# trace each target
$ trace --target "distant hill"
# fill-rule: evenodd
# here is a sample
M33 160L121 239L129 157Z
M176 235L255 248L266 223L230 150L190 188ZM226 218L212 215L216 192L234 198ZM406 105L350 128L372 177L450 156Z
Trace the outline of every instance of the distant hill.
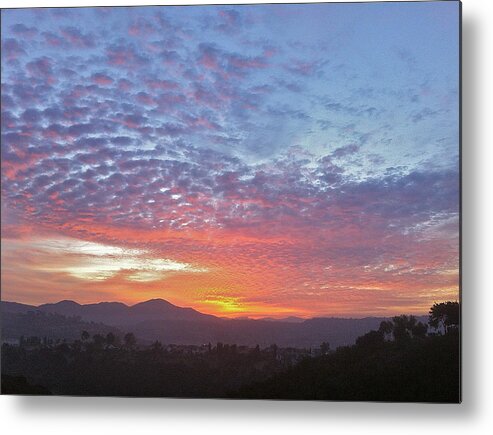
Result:
M259 319L260 320L277 322L296 323L301 323L305 321L306 319L294 316L290 316L283 318L278 318L280 319L275 318L267 317Z
M11 302L1 302L2 318L2 336L6 338L17 338L20 334L12 314L26 314L30 312L40 312L46 314L56 314L74 319L78 318L80 322L95 322L105 327L116 328L123 331L132 331L139 339L150 340L159 340L164 343L183 344L198 344L222 342L253 346L258 344L265 347L274 344L284 347L311 347L318 346L323 342L328 342L332 348L344 345L353 344L358 337L373 329L377 329L383 318L371 317L360 319L334 318L315 318L306 320L295 318L281 320L265 319L261 320L243 319L226 319L201 313L191 308L178 307L162 299L155 299L129 306L118 302L106 302L83 305L73 301L62 301L57 303L40 305L39 307ZM37 328L43 319L37 319ZM24 319L24 331L28 321Z
M79 317L69 317L56 313L47 313L37 310L30 309L25 311L6 311L2 302L2 339L9 341L13 339L18 340L22 335L26 338L35 336L43 339L44 337L56 340L64 340L73 341L80 338L83 330L87 331L90 335L101 334L105 335L110 332L116 335L122 336L123 332L115 327L99 323L82 321ZM19 308L11 305L10 308Z
M195 321L215 317L203 314L191 308L186 308L178 307L162 299L153 299L148 301L129 306L118 302L103 302L95 304L90 304L82 305L72 301L63 301L53 304L45 304L38 307L39 311L56 313L73 316L79 316L85 320L99 322L103 322L110 325L129 327L144 321L159 320L164 320Z
M14 302L1 301L1 310L2 314L5 313L26 313L30 311L34 311L38 310L38 307Z

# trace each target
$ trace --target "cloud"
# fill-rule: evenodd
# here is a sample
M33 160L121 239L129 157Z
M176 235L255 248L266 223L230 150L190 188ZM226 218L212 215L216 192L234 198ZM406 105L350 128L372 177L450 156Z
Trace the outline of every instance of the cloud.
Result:
M38 30L34 27L29 27L21 23L17 23L17 24L10 26L10 31L16 35L16 36L28 39L30 39L36 36L38 32Z
M357 59L346 60L343 48L330 45L331 31L320 33L320 41L300 40L297 27L281 38L275 30L285 23L285 14L256 15L243 8L215 7L197 17L187 7L166 16L153 9L98 9L71 13L65 18L40 19L47 14L38 10L38 21L12 20L3 32L2 49L2 208L10 217L2 217L2 233L11 240L64 237L108 247L146 252L124 258L129 269L117 268L110 255L53 253L51 268L63 264L75 272L35 271L26 265L19 274L19 254L10 258L6 289L29 285L56 298L56 291L40 284L40 277L55 288L79 288L81 295L114 296L131 284L134 299L163 294L162 280L166 280L165 292L188 303L202 299L259 310L291 301L284 309L336 309L344 313L346 304L363 313L371 300L374 307L408 306L418 298L424 304L437 295L453 294L457 286L458 242L458 173L453 104L455 94L448 92L437 102L439 87L416 69L403 85L398 77L381 84L385 69L372 77ZM180 278L177 264L208 270ZM161 271L142 263L143 259L161 261ZM103 278L94 284L76 274ZM299 24L312 25L314 21L298 15ZM74 263L63 263L64 256L73 256ZM76 259L84 268L75 273ZM413 61L403 52L403 62ZM263 35L250 40L248 34ZM415 124L428 127L416 131Z
M51 58L45 57L41 57L27 63L26 66L28 72L32 78L37 79L42 79L49 83L53 83L57 81L53 73L53 62Z
M329 62L327 61L308 61L302 60L294 59L284 65L285 70L295 75L304 77L308 77L322 74L322 70L324 66Z
M62 47L66 45L66 41L59 35L56 34L52 32L43 32L42 34L45 40L45 43L50 46L56 48Z
M119 79L118 83L118 87L120 90L128 92L128 91L132 89L133 85L134 84L130 81L126 79Z
M105 86L107 86L113 84L114 80L112 78L107 75L103 73L96 73L91 76L91 78L92 82L98 85Z
M120 43L111 45L106 48L106 54L108 63L110 66L132 70L140 68L149 63L149 59L139 53L139 51L131 44Z
M150 79L146 81L146 84L149 89L153 91L160 91L158 90L164 91L175 90L179 87L177 83L173 81L168 80Z
M16 39L12 38L8 38L2 41L2 57L4 56L9 61L15 60L20 57L26 55L26 51L22 46Z
M415 112L411 115L411 121L416 124L416 123L427 120L428 119L434 118L438 113L438 111L430 109L429 107L425 107L419 111Z
M207 43L201 43L198 47L198 62L203 68L211 72L219 74L222 78L227 79L238 76L241 77L252 71L266 68L268 64L266 58L261 56L251 57L232 52L229 52L219 49L216 45Z
M331 153L332 158L342 158L356 153L360 150L361 146L356 144L349 144L338 148Z
M95 41L94 36L88 33L84 33L79 29L75 27L69 26L71 27L62 27L60 30L61 34L66 41L72 45L78 48L91 48L95 47Z
M217 31L223 32L228 34L232 32L238 32L243 24L243 18L241 14L237 11L233 9L222 9L218 11L219 23L214 26Z
M114 246L68 238L38 238L28 242L20 241L11 244L17 249L28 249L35 252L37 256L42 258L41 263L36 266L37 270L43 272L67 274L80 280L91 281L105 281L121 273L126 281L138 281L143 282L160 281L168 275L174 273L186 274L207 272L207 269L169 259L152 257L148 251L142 250L122 248Z
M156 29L154 25L147 20L141 17L140 17L133 21L128 28L128 35L135 37L148 37L156 33Z

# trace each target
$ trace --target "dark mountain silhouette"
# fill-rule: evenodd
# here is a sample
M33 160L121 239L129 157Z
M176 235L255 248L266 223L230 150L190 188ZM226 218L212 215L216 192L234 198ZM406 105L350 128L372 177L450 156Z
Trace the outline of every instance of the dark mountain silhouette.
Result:
M331 400L426 402L460 403L460 325L454 316L444 334L426 334L426 327L413 316L400 315L381 323L382 318L349 319L333 318L316 318L297 323L244 319L229 320L181 309L165 301L153 300L131 307L121 304L97 304L85 306L69 301L41 306L50 310L65 310L69 313L121 310L132 312L137 318L161 316L161 320L146 320L133 325L135 334L100 323L83 321L79 316L66 316L53 312L45 312L36 307L13 303L2 303L2 394L57 394L66 395L160 397L229 397L247 399ZM372 329L358 337L354 345L340 346L340 342L353 341L353 336L368 328ZM195 344L202 342L202 346L164 346L168 344ZM237 346L256 342L263 346ZM176 315L175 319L165 318L168 313ZM275 342L279 346L264 346ZM218 344L206 343L208 339Z
M279 346L306 347L317 347L323 342L328 342L332 348L344 345L353 344L358 337L373 329L378 329L379 323L387 318L368 317L360 319L338 318L316 318L297 321L237 319L227 319L201 313L191 308L181 308L161 299L154 299L130 306L116 302L106 302L82 305L72 301L63 301L56 303L34 306L1 301L2 313L21 314L36 312L65 316L70 324L65 325L63 330L71 331L70 338L78 322L94 322L109 327L133 332L139 340L159 340L164 343L185 344L198 344L222 342L253 346L268 346L275 343ZM3 331L9 331L9 337L2 332L3 338L17 338L21 335L14 325L22 324L25 331L29 319L21 319L3 315L2 320ZM53 334L61 335L60 328L53 328ZM37 325L44 320L38 317Z
M2 301L1 304L1 310L2 314L7 313L26 313L30 311L36 311L38 308L35 306L29 305L13 302Z
M117 328L101 323L87 322L80 319L80 317L69 317L56 313L46 313L32 308L21 311L6 311L2 302L2 339L8 342L13 342L17 341L22 337L34 337L45 338L53 340L66 340L73 341L81 338L81 332L86 331L92 336L96 334L100 334L105 335L110 332L116 335L122 336L124 332ZM20 308L12 305L9 308Z
M137 318L145 317L145 320L154 320L152 319L161 320L165 319L168 320L181 320L192 321L208 319L217 319L217 317L201 313L191 308L185 307L178 307L162 299L154 299L136 304L130 307L131 314Z
M11 312L25 313L29 311L40 311L46 313L55 313L63 315L67 317L79 317L86 321L100 322L114 326L131 326L144 321L157 320L169 320L192 321L201 320L214 317L199 312L191 308L184 308L176 306L162 299L153 299L148 301L129 306L119 302L105 302L83 305L70 300L64 300L57 303L44 304L37 307L29 305L19 304L11 302L2 302L2 311Z

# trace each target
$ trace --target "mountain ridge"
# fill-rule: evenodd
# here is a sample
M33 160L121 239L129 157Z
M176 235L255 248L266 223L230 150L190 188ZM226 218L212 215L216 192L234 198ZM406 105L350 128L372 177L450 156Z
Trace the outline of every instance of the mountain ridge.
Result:
M15 302L6 301L2 301L2 305L6 304L7 311L13 307L16 312L29 311L39 311L47 313L55 313L71 317L80 317L85 320L89 321L102 322L114 326L129 326L143 321L156 320L201 320L207 318L217 318L214 316L202 313L189 307L179 307L163 299L153 299L130 305L120 302L108 302L106 301L97 303L81 304L72 300L64 300L54 303L48 303L37 306L33 305L19 304Z
M28 317L29 312L38 312L65 316L67 323L88 322L116 328L122 331L132 332L141 340L158 340L163 343L184 344L198 344L222 342L253 346L257 345L266 346L273 344L285 347L312 347L328 341L333 348L354 343L356 338L379 327L381 321L390 319L386 317L347 318L327 317L319 317L307 319L301 322L277 321L257 319L228 319L202 313L191 308L178 307L163 299L154 299L129 306L116 302L104 302L84 305L68 300L37 306L1 301L2 326L8 326L7 330L12 331L10 338L18 338L21 334L14 324L25 324L27 320L21 321L20 316ZM424 321L424 316L417 319Z
M319 315L312 317L304 318L295 316L291 316L280 318L267 317L251 318L247 316L231 318L227 317L222 317L211 314L203 313L191 307L181 307L161 298L154 298L144 301L138 302L134 304L126 304L122 302L114 301L104 301L86 304L82 304L73 300L67 299L56 302L42 304L38 305L26 304L13 301L0 301L1 304L7 304L13 307L16 306L20 309L39 310L46 310L52 307L59 307L69 303L74 307L106 307L110 306L114 307L118 306L128 308L140 308L144 306L157 305L167 306L172 308L194 312L204 316L213 317L222 320L241 320L273 322L300 323L308 321L315 321L329 319L354 320L375 319L387 319L394 316L385 316L371 315L360 317L348 316L350 317L344 317L329 315ZM427 314L413 314L420 320L428 317Z

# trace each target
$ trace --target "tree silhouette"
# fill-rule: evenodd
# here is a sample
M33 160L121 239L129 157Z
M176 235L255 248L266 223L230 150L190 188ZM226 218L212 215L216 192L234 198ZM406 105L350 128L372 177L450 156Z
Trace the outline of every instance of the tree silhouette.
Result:
M379 332L381 332L382 333L384 338L387 338L392 336L394 326L392 322L393 321L382 321L380 324L379 328Z
M116 342L116 336L112 333L111 332L106 335L106 344L109 346L114 346Z
M394 340L398 341L411 338L412 334L412 329L416 326L417 322L415 316L399 315L401 316L395 316L392 320L394 324L393 329Z
M383 332L373 330L361 336L356 339L356 345L362 348L373 348L378 347L385 343Z
M415 316L400 315L393 318L392 321L381 321L378 332L381 334L384 339L392 339L392 337L398 341L418 337L423 338L426 336L428 328L424 323L418 322Z
M158 352L162 350L162 345L160 341L156 340L151 346L151 349L156 352Z
M81 335L81 339L82 341L86 341L89 340L90 336L88 332L85 330L83 331L82 331Z
M426 336L428 328L427 327L424 323L420 322L418 322L411 330L413 338L414 337L424 338Z
M72 344L72 349L78 352L81 350L82 346L82 342L79 340L75 340ZM44 344L45 347L46 345L46 343L42 343Z
M127 348L132 348L134 347L136 343L136 339L133 333L129 332L130 333L125 334L124 339L124 343Z
M95 348L99 349L102 348L105 342L105 337L100 334L95 334L93 337L93 341Z
M324 355L328 354L330 350L330 346L328 342L322 342L320 346L320 350L322 355Z
M443 328L446 335L450 328L454 328L459 326L460 318L460 307L458 302L447 301L442 303L435 303L431 308L429 312L429 325L436 329Z

